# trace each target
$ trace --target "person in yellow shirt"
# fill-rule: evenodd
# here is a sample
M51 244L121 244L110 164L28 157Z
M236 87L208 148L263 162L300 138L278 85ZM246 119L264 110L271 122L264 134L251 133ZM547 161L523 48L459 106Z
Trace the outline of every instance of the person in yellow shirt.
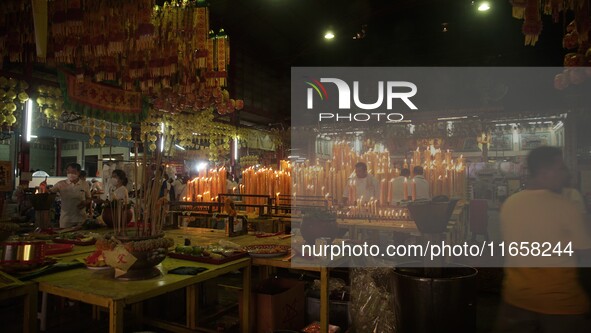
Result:
M577 206L579 210L582 214L586 215L587 213L585 202L580 192L575 188L571 187L572 183L571 182L571 175L569 171L566 178L565 184L562 190L562 195L566 198L574 202Z
M563 248L570 242L574 255L564 254L560 256L554 254L550 257L530 256L505 256L505 273L502 292L503 302L500 309L497 332L591 332L590 301L579 279L579 267L589 267L589 260L591 252L591 237L583 222L583 217L575 203L563 197L561 193L567 176L567 168L562 159L562 151L554 147L539 147L530 152L527 158L529 181L526 189L509 197L502 206L500 215L502 236L506 244L513 242L520 244L536 242L549 242L553 247L560 242Z

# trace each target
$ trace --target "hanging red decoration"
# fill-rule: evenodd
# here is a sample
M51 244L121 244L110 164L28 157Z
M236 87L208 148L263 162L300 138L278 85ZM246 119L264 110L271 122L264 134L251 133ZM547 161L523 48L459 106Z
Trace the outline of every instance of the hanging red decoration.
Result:
M522 28L522 31L525 36L525 45L535 45L537 42L540 34L542 30L542 25L539 0L527 0L526 5L524 11L524 20Z

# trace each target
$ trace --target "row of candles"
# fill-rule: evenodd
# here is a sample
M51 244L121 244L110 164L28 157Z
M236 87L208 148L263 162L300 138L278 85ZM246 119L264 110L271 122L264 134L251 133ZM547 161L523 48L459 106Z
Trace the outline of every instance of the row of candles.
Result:
M349 219L364 219L395 220L411 220L409 211L405 208L392 208L378 209L375 204L368 202L361 207L357 206L350 206L343 210L337 210L336 212L337 218Z
M400 176L400 169L391 165L390 156L387 150L378 152L371 150L359 155L355 153L347 142L341 140L333 145L332 159L312 164L308 161L293 165L288 161L280 161L280 169L250 167L243 170L242 184L237 188L232 189L232 193L262 195L276 199L278 204L280 195L303 196L320 196L341 201L348 187L349 203L355 203L353 207L359 211L369 209L371 215L380 216L378 207L388 206L397 201L395 194L399 190L394 179ZM417 148L409 162L405 159L401 168L408 168L412 171L415 166L422 166L424 170L424 177L429 183L431 197L439 195L456 196L464 196L466 191L466 171L463 156L453 160L451 151L444 152L431 146L423 151ZM226 188L226 168L211 169L205 176L195 178L188 183L187 197L182 199L186 201L216 201L219 193L227 193ZM379 187L375 189L375 198L357 198L353 177L356 162L365 162L368 168L368 172L376 178ZM407 177L402 184L403 198L416 199L416 181ZM252 205L263 205L267 203L266 198L243 197L244 203ZM254 211L253 207L246 210ZM368 207L359 206L368 204Z
M187 196L183 198L183 201L208 202L217 201L219 194L227 193L226 184L227 173L225 167L214 169L206 170L204 175L195 178L187 182Z
M263 168L257 169L250 167L244 170L242 174L244 183L240 185L240 193L258 195L264 195L275 199L278 204L280 194L289 195L292 191L291 164L287 161L281 161L281 170L276 170L269 168ZM262 205L267 204L266 198L248 197L244 197L243 200L246 205ZM247 211L254 211L255 207L247 207Z
M400 169L392 167L388 151L378 152L372 150L360 155L356 154L347 142L342 141L334 144L332 159L311 166L309 162L299 164L293 167L292 177L294 178L294 192L300 195L333 197L337 199L343 198L347 191L349 202L353 202L358 198L355 192L354 167L357 162L365 162L369 173L373 175L378 182L378 188L373 192L380 205L387 205L397 201L394 195L397 190L394 179L400 176ZM454 161L450 150L444 153L439 149L431 147L421 152L419 148L414 152L409 164L406 158L402 164L402 168L409 168L412 176L414 166L422 166L424 170L424 177L429 184L430 196L445 195L449 197L464 196L466 192L466 172L463 155ZM414 200L416 196L416 184L413 178L407 178L403 184L404 198L410 198Z

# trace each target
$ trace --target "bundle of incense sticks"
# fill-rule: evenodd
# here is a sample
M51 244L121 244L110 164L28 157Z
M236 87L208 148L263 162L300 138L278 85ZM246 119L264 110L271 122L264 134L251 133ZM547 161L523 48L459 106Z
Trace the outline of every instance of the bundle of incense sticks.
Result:
M128 212L127 205L124 200L113 200L109 202L110 206L112 215L112 219L115 235L126 235L127 217Z
M141 194L137 198L138 213L136 217L137 221L136 226L136 235L141 236L155 236L161 234L164 224L165 219L163 218L166 213L166 203L165 198L160 198L160 191L162 187L162 178L164 170L161 166L162 164L163 152L156 152L156 157L154 163L156 170L152 173L152 167L148 162L146 153L143 157L143 183ZM167 150L170 154L174 140L174 135L170 141L170 145ZM147 135L144 145L147 147Z

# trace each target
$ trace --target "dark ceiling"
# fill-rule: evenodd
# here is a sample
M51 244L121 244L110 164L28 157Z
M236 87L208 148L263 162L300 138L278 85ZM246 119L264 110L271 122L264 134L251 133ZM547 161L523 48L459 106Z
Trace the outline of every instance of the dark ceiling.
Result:
M476 4L469 0L288 0L211 0L210 5L211 29L224 28L231 38L232 55L239 53L256 59L276 79L275 84L283 87L276 103L270 103L274 110L258 110L257 114L279 113L287 118L289 114L289 78L291 66L561 66L565 51L561 48L562 23L552 23L549 17L544 17L544 28L536 47L524 46L524 38L521 32L522 21L512 18L509 0L490 1L492 9L485 13L477 12ZM329 42L324 39L324 31L331 28L337 37ZM361 39L352 39L360 31L365 24L365 37ZM248 84L248 80L239 80L238 85ZM443 23L447 24L448 32L443 32Z
M508 0L492 1L492 9L484 14L477 11L471 0L339 0L212 0L210 4L212 27L218 29L222 26L233 39L234 44L241 46L245 43L257 49L272 66L410 66L523 65L559 65L561 61L560 36L562 25L551 23L547 18L541 40L535 48L524 47L520 20L511 18L511 6ZM328 43L323 39L323 32L331 26L337 37ZM361 30L362 25L367 25L366 38L357 40L351 38ZM448 32L442 32L442 23L448 23Z

